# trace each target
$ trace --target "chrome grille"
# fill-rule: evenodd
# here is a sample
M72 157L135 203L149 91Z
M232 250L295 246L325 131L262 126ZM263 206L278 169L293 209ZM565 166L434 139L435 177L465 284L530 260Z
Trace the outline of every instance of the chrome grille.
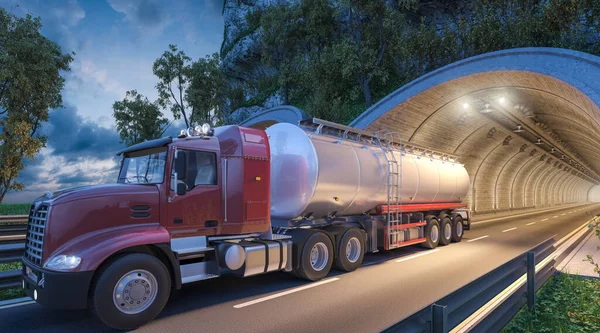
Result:
M36 208L32 205L29 215L24 257L31 262L41 266L42 260L44 233L46 227L47 217L49 207L48 204L41 204L37 210L34 209Z

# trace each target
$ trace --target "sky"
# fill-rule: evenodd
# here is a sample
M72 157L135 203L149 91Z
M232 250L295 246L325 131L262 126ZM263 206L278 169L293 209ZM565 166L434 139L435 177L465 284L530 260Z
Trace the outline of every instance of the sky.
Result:
M123 145L119 143L119 138L112 115L112 103L124 99L126 91L135 89L153 102L158 97L155 87L157 80L152 71L152 64L167 49L169 44L174 44L194 60L219 51L223 36L222 0L0 0L0 6L15 15L24 16L28 13L35 17L41 17L43 34L60 45L63 53L75 52L70 72L62 73L66 83L62 93L64 107L50 111L50 117L41 130L48 138L48 144L22 171L18 179L25 184L25 190L7 193L3 203L28 203L46 192L74 186L116 182L119 160L115 155ZM170 130L170 134L176 134L181 128L180 123L175 123ZM165 116L173 118L169 111L164 110Z

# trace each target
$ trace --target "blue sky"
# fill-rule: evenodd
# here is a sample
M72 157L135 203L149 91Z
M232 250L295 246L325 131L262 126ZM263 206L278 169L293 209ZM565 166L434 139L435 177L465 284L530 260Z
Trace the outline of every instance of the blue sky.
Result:
M121 146L112 115L112 105L114 101L123 99L127 90L135 89L153 101L158 97L154 86L158 82L152 71L152 64L167 48L169 44L175 44L193 59L219 51L223 36L222 0L4 0L0 0L0 6L18 16L31 15L41 17L44 26L42 32L46 37L59 43L64 52L76 52L75 59L71 66L71 72L64 74L66 82L62 95L65 108L51 111L49 122L41 129L48 137L48 145L23 171L20 176L26 187L24 191L8 193L3 203L20 203L29 202L44 192L66 187L116 181L118 162L114 155ZM165 116L172 117L166 110Z

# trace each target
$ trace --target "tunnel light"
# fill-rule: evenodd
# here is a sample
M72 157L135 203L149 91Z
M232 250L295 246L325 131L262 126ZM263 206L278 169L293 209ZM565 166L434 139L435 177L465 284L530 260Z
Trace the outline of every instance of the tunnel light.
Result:
M464 108L462 109L467 109L471 106L467 103L463 103L462 107Z
M564 153L561 157L561 160L565 160L565 156Z
M480 113L490 113L494 111L491 107L490 109L490 104L485 104L484 107L485 108L481 110Z
M521 125L517 125L517 127L513 132L517 133L524 132L524 130L523 130Z
M537 142L533 143L537 145L542 145L543 144L540 138L539 139L538 137Z
M505 97L500 97L499 100L500 104L504 104L506 100Z

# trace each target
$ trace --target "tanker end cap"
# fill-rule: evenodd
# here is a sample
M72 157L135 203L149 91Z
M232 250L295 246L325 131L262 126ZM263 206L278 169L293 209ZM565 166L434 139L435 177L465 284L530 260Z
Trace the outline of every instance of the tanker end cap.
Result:
M236 244L226 243L222 243L218 245L217 251L219 259L221 266L233 271L237 270L241 268L245 262L246 258L246 254L242 246Z

